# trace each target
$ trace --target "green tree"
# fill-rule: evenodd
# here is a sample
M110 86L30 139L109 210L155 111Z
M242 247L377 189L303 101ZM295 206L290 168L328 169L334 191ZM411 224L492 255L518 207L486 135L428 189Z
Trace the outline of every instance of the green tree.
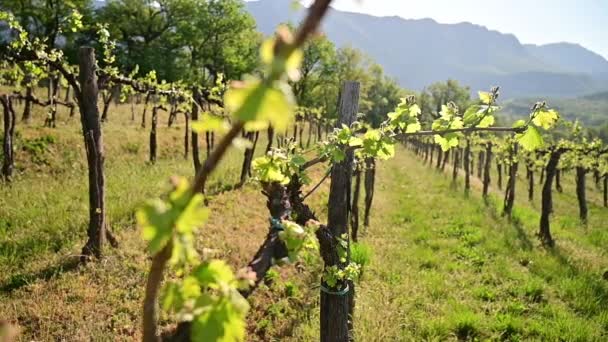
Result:
M0 0L0 10L4 11L11 12L19 22L28 32L32 37L45 40L50 48L54 48L71 40L74 33L72 28L80 26L81 20L85 19L88 21L92 19L92 0Z
M258 50L261 39L260 35L256 30L255 20L244 8L243 2L238 0L184 0L181 5L187 15L177 22L176 27L177 43L186 49L185 63L190 66L188 78L199 80L215 79L216 74L223 73L227 79L238 79L242 74L251 72L255 67L258 57Z
M179 21L188 19L186 0L108 0L105 6L98 11L98 20L103 23L107 23L112 37L117 40L118 46L117 52L119 65L126 70L132 70L138 64L141 73L145 74L156 69L159 78L171 81L178 79L186 71L177 62L178 55L182 52L175 29Z
M366 95L368 106L366 113L365 120L370 123L373 127L378 127L380 123L387 119L387 113L391 112L399 103L401 98L410 93L401 88L398 84L396 80L384 74L382 67L377 64L372 64L368 71L370 77Z
M323 35L317 35L308 42L304 50L303 60L300 72L300 77L298 81L293 84L294 95L301 106L314 107L323 107L325 104L319 94L327 90L327 86L335 86L333 80L337 65L337 54L334 44Z
M453 102L462 110L468 107L471 101L470 91L469 87L462 86L455 80L450 79L445 82L439 82L431 84L430 86L422 91L419 97L419 103L425 121L431 121L438 117L441 110L441 106L449 102Z

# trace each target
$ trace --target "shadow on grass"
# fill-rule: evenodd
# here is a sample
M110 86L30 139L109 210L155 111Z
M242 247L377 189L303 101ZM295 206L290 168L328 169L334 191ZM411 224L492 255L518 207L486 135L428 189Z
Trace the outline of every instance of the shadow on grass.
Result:
M0 285L0 292L9 293L38 280L49 280L64 272L74 270L81 264L79 256L72 256L58 264L47 267L35 273L17 274L12 276L4 283Z
M524 228L522 220L518 217L514 215L512 215L508 220L515 229L517 234L517 236L521 244L521 248L525 250L530 250L535 246L529 238Z
M608 305L608 282L606 278L606 273L602 274L597 274L582 270L573 263L571 258L563 254L559 247L546 248L548 254L558 262L562 268L564 278L570 280L572 284L565 288L563 282L560 286L562 290L569 294L565 299L569 305L582 315L589 317L599 315L603 315ZM547 274L547 270L534 268L532 272L548 280L553 279L554 274Z
M530 250L534 248L534 243L529 239L528 235L525 231L523 221L516 215L513 212L510 217L506 217L502 214L503 210L501 207L501 203L497 201L495 197L492 196L488 196L482 199L484 204L489 210L491 215L494 220L501 220L506 219L515 229L517 237L520 242L520 247L524 250Z

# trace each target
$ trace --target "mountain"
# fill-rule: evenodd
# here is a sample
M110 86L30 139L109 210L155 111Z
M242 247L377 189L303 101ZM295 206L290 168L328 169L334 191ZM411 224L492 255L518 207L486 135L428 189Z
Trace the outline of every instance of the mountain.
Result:
M432 83L452 78L471 86L472 90L487 89L494 85L501 85L503 97L540 96L568 97L582 95L608 89L608 60L576 44L561 43L537 46L522 44L514 35L501 33L472 23L441 24L431 19L405 19L396 16L382 17L340 11L332 9L323 24L322 29L337 46L351 45L362 50L373 58L404 87L419 90ZM288 20L296 23L304 16L305 7L295 11L288 0L260 0L246 2L246 8L257 20L259 30L266 34L271 34L279 24Z
M560 69L567 72L578 72L604 74L608 73L608 64L605 58L596 53L585 48L577 44L567 43L556 43L544 45L524 45L528 52L537 58L543 60Z

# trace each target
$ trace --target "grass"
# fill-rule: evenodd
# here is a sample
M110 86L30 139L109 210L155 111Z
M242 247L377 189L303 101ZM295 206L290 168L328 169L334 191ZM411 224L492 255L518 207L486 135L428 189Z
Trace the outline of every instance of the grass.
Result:
M454 187L449 177L428 168L410 152L400 148L395 159L379 164L377 193L368 234L362 240L373 249L374 256L366 268L366 276L357 288L357 305L355 315L356 339L360 341L442 341L446 340L571 341L605 341L608 337L606 319L608 312L608 282L602 276L608 268L607 250L599 248L593 237L603 238L608 211L596 206L586 227L578 223L573 189L573 183L564 177L565 191L557 197L552 229L558 245L554 250L543 249L535 236L538 225L537 203L528 203L526 196L517 195L514 218L511 222L500 217L502 194L494 188L488 205L481 199L479 182L474 182L470 196L464 196L461 179ZM317 317L313 316L311 320L300 326L292 340L302 341L313 340L317 337ZM520 195L525 189L525 179L517 183ZM572 222L567 227L558 222Z
M358 341L530 340L601 341L608 339L608 282L602 276L608 269L606 250L608 210L600 207L598 192L590 187L590 219L587 227L579 224L572 174L563 177L564 194L556 194L552 231L558 246L550 251L541 247L535 235L538 223L539 197L529 204L525 195L525 179L519 180L513 221L500 218L501 193L495 187L487 204L480 198L479 182L474 180L472 193L466 198L459 182L455 188L446 176L428 168L410 152L399 147L396 158L379 164L372 221L352 255L365 264L365 275L356 287L355 334ZM64 113L57 129L41 129L42 113L28 128L18 124L18 175L11 186L0 185L0 316L23 326L23 340L68 340L129 341L141 338L139 331L144 280L149 262L133 218L134 209L144 200L162 193L171 174L192 175L191 161L183 159L182 127L166 128L164 117L159 120L159 158L155 165L147 163L147 131L131 120L128 107L111 110L109 123L104 124L106 156L107 197L109 221L121 244L118 249L109 249L105 260L76 268L73 263L84 241L87 218L86 168L78 120L66 122ZM292 266L275 268L250 300L252 309L248 318L249 340L309 341L318 339L318 265L305 271ZM212 248L216 256L227 259L235 268L246 264L268 231L266 203L258 188L248 184L240 190L219 193L211 199L212 218L197 238L200 247ZM214 189L224 189L237 182L242 153L232 151L210 182ZM308 200L321 217L325 216L328 187L324 186ZM172 317L162 316L164 330L172 327ZM315 180L323 174L317 170Z
M42 128L43 113L36 108L33 121L27 125L19 122L16 128L16 175L12 184L0 184L0 316L23 326L23 340L89 340L110 341L139 339L141 308L145 277L149 265L144 243L134 223L134 212L143 201L158 196L168 189L170 175L193 176L192 161L183 157L183 121L171 128L166 127L164 115L159 118L158 137L158 160L154 165L148 162L148 129L140 128L138 119L132 123L128 105L111 108L109 122L103 125L105 154L107 215L111 229L117 234L120 244L118 249L108 249L106 258L101 262L78 267L76 260L85 240L88 210L86 162L78 117L69 119L60 108L58 129ZM227 259L235 268L246 265L264 239L268 229L268 214L264 197L258 188L248 184L236 191L221 192L238 182L243 153L233 148L209 181L212 215L209 222L201 231L198 242L200 248L211 248L216 256ZM254 341L288 334L295 321L313 307L312 284L317 282L316 269L303 272L292 266L279 268L273 284L261 287L251 299L249 330ZM309 200L322 217L328 190L323 186ZM256 155L262 154L266 143L262 133ZM166 329L170 327L171 317L162 317ZM205 157L204 137L201 137L201 158Z

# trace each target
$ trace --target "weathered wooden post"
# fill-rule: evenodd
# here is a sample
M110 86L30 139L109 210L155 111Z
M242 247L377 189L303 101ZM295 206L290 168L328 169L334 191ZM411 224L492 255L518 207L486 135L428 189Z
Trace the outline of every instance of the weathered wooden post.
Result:
M515 198L515 194L516 180L518 168L518 162L513 161L518 152L518 143L514 143L509 155L510 162L511 162L509 170L509 177L507 183L505 194L503 210L502 216L506 216L511 217L513 207Z
M8 95L4 94L0 98L3 108L4 138L3 136L3 153L4 157L1 172L2 176L7 182L11 180L14 167L14 157L13 138L16 118L11 99Z
M576 190L577 198L579 206L579 213L580 219L583 224L587 224L588 213L588 209L586 199L586 173L589 171L585 168L577 165L576 170Z
M324 261L325 269L334 268L343 269L350 261L350 254L345 260L341 260L338 251L340 247L339 239L346 234L346 249L349 250L348 227L348 219L350 203L349 199L351 190L353 151L348 151L344 160L333 165L331 173L331 181L328 208L328 222L327 229L321 229L317 232L320 243L320 253ZM320 298L320 341L325 342L347 342L350 338L349 330L352 329L352 317L354 301L354 286L352 282L339 281L335 287L330 286L322 279ZM350 126L355 120L358 108L360 83L350 81L343 83L340 100L340 116L337 124L337 128L343 124Z
M469 138L468 134L465 139L466 145L465 144L464 155L464 160L465 182L465 194L468 194L470 190L470 177L472 172L473 166L473 165L471 158L470 138Z
M487 141L484 155L484 159L483 182L483 197L487 199L489 187L491 180L490 175L492 151L492 143Z
M198 133L192 130L191 135L191 141L192 155L195 172L196 175L201 167L201 163L199 153L199 144ZM191 119L193 123L197 122L199 117L200 91L197 87L193 87L193 97L191 115Z

